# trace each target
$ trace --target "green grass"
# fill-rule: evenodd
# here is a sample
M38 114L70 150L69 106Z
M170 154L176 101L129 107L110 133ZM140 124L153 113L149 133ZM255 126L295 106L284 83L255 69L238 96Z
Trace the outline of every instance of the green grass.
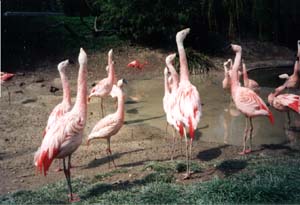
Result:
M243 172L234 172L227 177L223 178L214 177L211 181L203 182L196 182L189 184L185 184L176 183L174 176L178 162L151 162L144 167L141 172L151 169L151 173L142 178L131 182L127 181L121 182L117 184L111 184L100 182L104 178L97 175L92 181L82 178L75 179L73 182L74 192L80 195L82 204L98 203L103 204L221 204L227 203L231 204L252 203L300 203L300 164L298 157L270 158L249 158L240 160L230 160L218 163L215 169L224 170L226 169L233 170L241 168L239 164L242 164ZM42 187L40 189L27 191L19 191L12 194L0 196L0 204L35 204L40 203L59 204L63 204L67 202L66 194L67 194L66 184L64 181ZM127 172L127 170L115 171L102 176L111 176L115 174ZM245 160L247 163L245 167Z

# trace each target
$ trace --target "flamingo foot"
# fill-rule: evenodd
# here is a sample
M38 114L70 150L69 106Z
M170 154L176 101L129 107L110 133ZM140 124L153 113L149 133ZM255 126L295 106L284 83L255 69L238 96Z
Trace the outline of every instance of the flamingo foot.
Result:
M184 174L183 175L183 180L185 180L190 179L191 175L191 174L192 173L188 172Z
M252 150L251 149L247 149L246 151L245 149L245 154L248 154L252 152Z
M246 151L243 151L238 153L239 155L243 155L247 154Z
M80 201L80 197L76 194L73 193L72 195L70 194L68 194L69 201L70 203L79 202Z
M63 169L59 167L55 169L55 172L59 172L64 170Z

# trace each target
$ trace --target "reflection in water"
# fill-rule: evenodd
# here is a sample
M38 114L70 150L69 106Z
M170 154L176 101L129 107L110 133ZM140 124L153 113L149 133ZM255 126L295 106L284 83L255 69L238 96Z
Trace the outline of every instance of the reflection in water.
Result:
M208 125L208 129L200 129L201 135L200 141L214 142L237 145L239 146L242 144L245 122L244 118L235 107L232 101L229 93L223 90L222 85L223 73L212 72L204 76L191 76L191 81L197 88L200 94L201 100L203 104L203 116L198 126L198 128ZM129 127L132 124L149 124L162 130L162 134L165 130L166 121L162 105L162 99L164 94L163 77L149 80L132 80L125 89L128 96L139 96L139 100L134 103L127 103L125 107L127 111L125 117ZM285 129L287 121L286 114L277 111L271 107L270 109L274 116L275 124L272 126L267 117L252 118L255 129L253 136L253 145L270 144L281 144L289 141L294 147L298 144L300 136L300 116L291 112L292 125L289 129ZM268 94L272 92L275 88L262 87L260 95L266 103ZM256 80L256 76L250 76ZM169 135L172 136L171 130Z

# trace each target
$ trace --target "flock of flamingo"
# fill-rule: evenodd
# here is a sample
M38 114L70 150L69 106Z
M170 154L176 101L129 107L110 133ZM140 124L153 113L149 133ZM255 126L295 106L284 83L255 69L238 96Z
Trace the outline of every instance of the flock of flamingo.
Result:
M69 201L74 202L80 200L72 191L70 170L71 166L71 156L82 143L83 135L87 117L87 102L93 97L101 97L101 102L102 118L94 127L88 136L87 143L89 144L92 140L99 139L107 139L107 154L115 166L115 162L111 156L110 141L111 137L117 133L122 127L124 120L124 93L122 89L126 82L124 79L116 80L112 49L108 54L108 64L107 68L108 76L97 83L92 89L87 100L87 55L81 47L78 59L79 65L79 70L77 84L77 95L73 108L71 102L70 86L65 71L70 61L66 60L58 64L58 69L62 83L63 91L63 101L52 110L43 134L43 140L34 157L34 163L38 170L46 175L51 164L54 159L62 159L63 169L66 178L69 191ZM176 42L179 56L180 70L180 76L176 71L174 64L176 53L167 56L164 71L164 88L163 107L166 114L167 123L173 127L173 138L175 143L175 132L178 132L185 139L186 147L186 157L187 167L184 179L189 178L192 174L190 170L190 160L192 152L192 145L196 129L201 117L202 110L199 92L195 86L190 82L187 59L183 42L191 30L188 28L181 31L176 34ZM245 115L246 123L243 139L243 151L239 154L249 154L252 150L252 137L253 129L252 118L259 116L267 116L272 124L275 122L272 114L265 102L260 98L259 93L260 89L258 83L253 80L248 78L245 64L242 61L242 50L241 46L232 44L231 47L235 54L234 62L230 59L224 63L224 79L222 83L224 89L230 90L233 101L237 109ZM281 94L283 90L293 88L299 85L299 75L300 67L299 63L300 51L300 41L298 41L298 50L297 57L294 68L294 73L290 76L284 74L279 77L286 78L286 82L272 93L268 97L268 103L277 110L287 112L290 126L289 111L293 111L299 114L300 104L300 96L288 93ZM117 99L117 108L115 113L104 116L103 105L102 99L109 96ZM140 69L147 63L132 62L128 65ZM240 82L240 75L243 75L243 86ZM171 160L173 159L174 147L173 143ZM246 145L248 140L250 140L249 149ZM242 72L238 70L242 67Z

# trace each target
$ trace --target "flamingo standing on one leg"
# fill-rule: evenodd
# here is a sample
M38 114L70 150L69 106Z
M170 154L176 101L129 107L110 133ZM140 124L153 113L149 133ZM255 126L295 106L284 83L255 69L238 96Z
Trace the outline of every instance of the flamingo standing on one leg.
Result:
M190 83L189 78L189 74L187 61L186 54L184 49L183 42L185 38L190 31L190 29L188 28L181 31L176 34L176 41L179 54L180 68L180 80L176 94L176 108L174 111L174 116L176 120L178 129L183 131L185 137L186 145L186 150L187 170L184 179L189 178L191 174L190 169L189 163L192 152L192 142L194 138L194 132L200 120L201 112L201 106L200 97L197 88ZM188 141L186 129L187 127L189 130L190 141Z
M237 45L232 45L232 49L236 54L232 70L231 85L231 92L232 98L238 110L240 110L246 117L246 126L244 132L244 136L243 151L239 154L246 154L252 152L252 135L253 129L252 118L258 116L268 116L272 124L274 123L274 119L272 114L264 102L254 91L249 88L241 87L238 80L238 69L241 62L242 48ZM250 139L250 149L246 149L246 142L249 137ZM248 128L248 120L250 124L250 128Z
M106 149L107 154L112 161L114 166L115 167L116 167L115 163L112 157L111 158L112 153L110 147L110 141L112 136L118 133L118 132L121 128L124 122L124 98L125 98L124 94L122 90L123 83L126 83L126 81L122 79L118 81L117 85L118 86L114 85L110 94L113 98L117 97L118 103L118 107L116 112L112 114L110 114L101 119L94 127L88 137L88 139L87 143L89 144L90 141L96 139L106 139L107 141L107 151ZM109 168L110 166L110 161L109 163Z
M83 131L85 126L87 114L87 98L86 100L87 92L87 57L85 52L81 47L80 52L78 59L80 65L78 77L77 88L77 95L75 103L71 111L68 112L56 121L50 128L47 132L43 139L42 143L37 152L35 153L34 162L40 172L44 171L45 177L52 162L55 158L63 159L63 167L67 182L69 191L69 201L72 202L81 200L72 191L70 171L70 162L72 153L75 152L82 142ZM68 162L66 166L66 158L68 158Z
M103 105L103 101L104 97L108 96L111 91L112 88L115 80L115 75L114 64L112 60L113 50L111 49L108 54L108 77L103 79L96 84L92 89L88 98L88 102L90 99L90 98L95 96L101 98L101 104L102 118L104 115L103 109L104 111Z
M246 67L245 63L242 63L243 73L244 88L245 87L250 88L250 89L259 94L260 88L259 84L254 80L248 78L247 70Z

